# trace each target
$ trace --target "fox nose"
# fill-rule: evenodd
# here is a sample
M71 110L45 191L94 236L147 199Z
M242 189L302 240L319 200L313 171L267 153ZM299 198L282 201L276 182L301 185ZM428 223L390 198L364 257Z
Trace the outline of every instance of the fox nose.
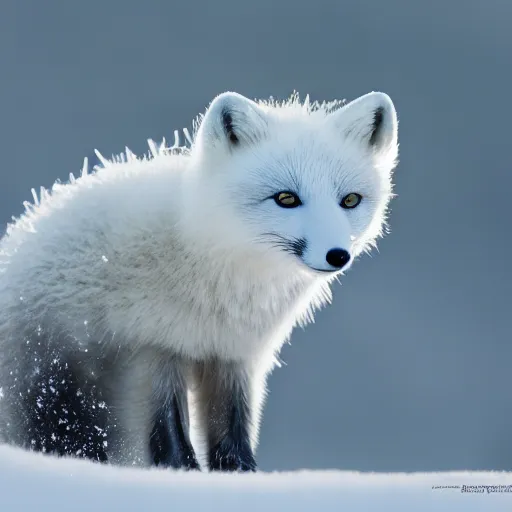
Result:
M339 269L340 269L347 265L351 258L350 254L346 250L339 248L333 248L327 252L326 256L326 260L328 264Z

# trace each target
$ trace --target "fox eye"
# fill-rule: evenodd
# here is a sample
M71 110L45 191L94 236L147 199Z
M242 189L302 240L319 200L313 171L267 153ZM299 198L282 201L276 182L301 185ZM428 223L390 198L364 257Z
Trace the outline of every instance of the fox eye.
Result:
M299 197L293 192L284 191L276 193L273 197L275 201L280 207L287 208L294 208L300 206L302 203Z
M343 198L340 204L342 208L347 209L351 209L357 207L360 203L362 199L361 195L357 193L350 193L343 197Z

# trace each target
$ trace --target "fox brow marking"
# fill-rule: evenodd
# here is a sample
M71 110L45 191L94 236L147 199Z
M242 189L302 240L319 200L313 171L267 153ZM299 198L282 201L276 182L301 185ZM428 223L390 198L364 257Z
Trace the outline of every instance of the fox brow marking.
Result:
M255 206L271 198L278 192L284 191L295 192L300 198L301 184L300 175L297 171L300 165L299 161L291 157L291 155L286 155L285 159L277 159L272 162L272 169L268 167L267 162L259 157L260 163L250 171L257 179L259 188L262 193L257 196L259 197L254 197L254 189L258 187L251 186L247 191L249 196L253 196L253 199L247 203ZM253 153L253 156L258 157L257 153Z

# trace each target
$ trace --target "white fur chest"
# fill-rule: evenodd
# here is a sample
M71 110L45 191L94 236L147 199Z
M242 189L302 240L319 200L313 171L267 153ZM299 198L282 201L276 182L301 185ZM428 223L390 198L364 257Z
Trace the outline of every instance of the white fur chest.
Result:
M282 272L255 272L242 265L237 267L224 261L216 262L212 255L201 259L183 249L182 245L175 242L166 244L166 255L159 255L158 247L149 247L134 260L127 261L127 254L113 259L113 267L108 279L114 290L106 296L107 316L109 329L115 331L117 341L125 337L136 343L164 346L190 357L199 358L214 356L226 359L256 359L260 356L273 354L278 351L300 317L306 315L312 302L326 292L326 287L308 277Z

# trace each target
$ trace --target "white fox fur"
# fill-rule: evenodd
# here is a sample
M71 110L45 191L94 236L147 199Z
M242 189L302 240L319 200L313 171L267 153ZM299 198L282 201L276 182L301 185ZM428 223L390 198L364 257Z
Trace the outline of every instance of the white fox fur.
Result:
M142 464L150 464L146 439L157 405L151 405L148 374L158 381L157 386L173 385L162 360L178 361L185 387L193 387L192 382L209 383L199 394L197 408L208 408L232 388L231 380L242 382L249 412L248 427L252 451L257 444L260 413L265 393L265 381L294 326L312 321L314 310L331 300L330 284L341 272L326 262L326 254L332 247L347 250L352 259L373 246L386 225L386 212L392 193L392 173L397 161L397 115L389 96L375 91L343 106L340 102L319 103L300 102L296 94L284 102L252 101L236 93L224 93L214 99L204 115L197 120L187 148L158 146L150 141L151 154L139 159L129 152L106 161L89 174L86 164L80 177L42 192L9 227L0 244L0 384L4 397L1 423L7 440L16 438L11 430L25 428L14 411L14 396L29 389L40 367L26 365L27 346L35 343L34 334L46 328L59 338L46 353L65 353L84 372L112 390L111 403L128 435L111 450L111 459L129 464L134 454ZM303 203L298 208L281 208L271 196L282 191L293 191ZM343 209L339 202L350 192L362 195L361 203L353 209ZM44 352L38 352L41 365L51 365ZM108 373L99 362L110 357ZM215 423L205 418L205 431ZM212 436L218 441L225 429ZM213 360L218 372L209 371ZM301 248L290 245L300 240Z

